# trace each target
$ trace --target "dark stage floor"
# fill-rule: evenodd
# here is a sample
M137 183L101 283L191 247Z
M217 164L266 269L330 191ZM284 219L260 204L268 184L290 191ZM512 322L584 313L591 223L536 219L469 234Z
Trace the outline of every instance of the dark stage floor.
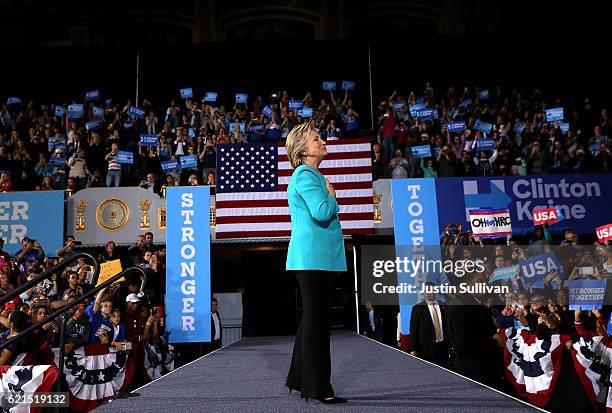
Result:
M332 384L337 395L349 398L348 403L334 406L324 405L313 399L307 403L295 393L290 396L284 384L293 346L293 336L246 338L191 363L138 390L140 396L117 400L99 408L95 412L195 412L210 411L245 412L282 412L331 410L357 412L395 411L400 412L492 412L537 411L523 403L452 373L371 340L350 332L342 331L332 333Z

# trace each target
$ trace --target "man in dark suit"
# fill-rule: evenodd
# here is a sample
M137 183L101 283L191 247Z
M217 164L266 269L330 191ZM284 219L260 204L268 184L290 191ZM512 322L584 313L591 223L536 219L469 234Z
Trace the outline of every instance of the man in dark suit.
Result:
M216 298L212 298L211 301L211 347L213 351L222 347L222 327L218 310L218 302Z
M505 343L505 339L497 334L495 325L493 321L490 309L483 305L485 297L466 293L455 296L448 306L447 317L447 330L449 334L450 344L454 351L453 370L472 379L495 388L501 388L503 379L502 347ZM478 282L485 282L473 274L467 283L473 285Z
M363 335L374 339L378 341L382 341L383 336L382 331L382 321L381 317L379 313L374 307L371 303L367 302L365 305L366 310L365 314L363 318Z
M446 367L448 359L448 340L445 327L446 317L446 307L438 302L436 293L424 293L425 300L415 305L412 309L410 324L410 353L427 361ZM435 284L427 282L426 285L432 286Z

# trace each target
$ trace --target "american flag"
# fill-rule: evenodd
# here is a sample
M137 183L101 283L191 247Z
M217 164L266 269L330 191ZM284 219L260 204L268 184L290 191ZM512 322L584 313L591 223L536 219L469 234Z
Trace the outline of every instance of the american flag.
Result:
M286 191L293 170L288 160L284 144L239 144L217 145L216 223L216 238L236 238L290 236L291 224ZM339 216L344 235L373 233L373 193L370 144L369 139L344 139L327 142L328 154L318 169L333 184L340 207Z

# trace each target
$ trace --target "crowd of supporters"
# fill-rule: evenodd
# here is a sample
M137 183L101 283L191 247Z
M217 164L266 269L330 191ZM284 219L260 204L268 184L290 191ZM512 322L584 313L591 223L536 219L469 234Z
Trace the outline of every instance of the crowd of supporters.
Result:
M42 104L38 102L3 104L0 111L0 188L4 191L66 189L73 193L85 187L118 186L139 186L158 193L163 186L215 184L216 148L218 144L253 142L276 142L285 138L294 126L310 119L326 140L358 134L359 130L359 116L353 107L353 102L348 91L339 92L329 91L317 103L310 93L299 99L292 98L287 91L269 96L265 101L260 95L248 103L237 103L230 109L219 103L195 99L171 100L165 108L156 107L146 98L138 108L129 101L124 104L113 104L111 100L89 101L84 104L82 113L76 119L66 109L69 105ZM162 162L179 159L189 155L196 155L197 165L179 171L163 172ZM155 145L141 146L141 134L156 135L157 141ZM133 161L128 165L117 158L120 151L132 153Z
M113 241L108 241L99 256L100 263L118 260L123 268L139 265L146 273L145 289L140 275L131 272L124 280L112 284L85 302L72 308L67 317L64 337L66 354L78 347L88 344L99 344L112 347L119 351L129 351L137 363L131 387L136 387L156 377L149 377L145 368L145 357L149 366L153 364L159 367L161 374L166 373L173 365L173 354L164 326L163 302L165 287L165 247L153 244L153 233L139 235L134 244L126 249L119 249ZM6 341L65 305L74 301L94 288L94 268L82 258L78 258L67 266L5 304L0 319L0 344ZM0 249L0 296L7 294L44 271L72 257L77 251L78 246L73 236L68 236L64 246L51 254L58 258L47 258L44 247L36 240L24 237L21 249L12 256ZM35 330L25 339L8 346L0 354L0 365L52 364L50 349L60 346L61 317L52 321Z
M498 86L494 90L465 87L462 91L450 86L444 93L436 93L428 81L420 94L412 92L407 96L402 96L396 91L378 105L375 115L378 121L377 138L373 147L374 178L474 176L612 172L609 134L612 126L607 107L595 105L588 97L579 105L547 96L540 90L525 91L515 88L505 90ZM430 145L430 156L413 155L412 146ZM546 110L563 107L562 119L548 120ZM494 139L486 146L480 140ZM463 127L453 128L455 123L463 123Z
M361 121L348 90L321 92L317 100L311 93L295 98L285 91L265 97L258 96L245 103L236 103L230 108L219 102L193 98L171 100L167 106L159 106L146 99L137 108L131 101L115 105L110 98L84 102L82 115L75 119L59 104L30 101L2 105L0 112L0 187L3 191L65 189L73 192L86 187L115 186L141 186L157 191L163 186L185 184L215 184L216 144L252 142L275 142L285 138L293 126L309 120L325 139L336 139L358 135L367 122ZM376 107L374 116L377 129L370 131L374 179L380 178L509 175L586 172L607 172L612 170L609 134L612 126L607 107L598 106L587 98L579 105L550 97L539 90L462 88L451 87L444 93L436 93L428 81L422 91L403 96L396 91ZM160 163L186 155L196 155L197 165L180 171L164 172ZM547 121L546 109L563 108L562 120ZM133 153L133 164L119 164L117 157L119 150ZM140 146L140 134L158 135L156 145ZM412 147L429 145L431 156L414 153ZM480 140L494 139L491 145L481 145ZM464 127L456 129L448 125L462 122Z

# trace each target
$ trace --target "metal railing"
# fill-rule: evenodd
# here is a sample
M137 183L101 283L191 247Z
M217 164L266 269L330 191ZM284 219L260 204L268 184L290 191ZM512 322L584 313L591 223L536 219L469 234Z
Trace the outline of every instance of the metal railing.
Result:
M93 283L96 283L100 272L100 266L97 260L93 256L88 253L81 252L73 255L52 267L39 274L31 280L9 292L0 298L0 306L1 306L12 300L25 291L35 286L45 279L46 279L51 275L67 267L72 263L81 258L89 259L94 264L94 270Z
M56 387L56 392L61 392L64 375L65 342L66 312L98 293L128 274L135 271L141 273L141 284L139 296L144 295L144 291L147 279L146 272L140 267L129 267L98 285L91 290L71 302L66 304L40 321L27 328L0 345L0 352L4 349L23 339L35 330L52 321L61 316L59 339L59 356L58 377ZM90 255L85 253L79 253L67 260L45 271L29 282L25 284L3 298L0 303L4 304L22 292L36 285L41 281L56 271L60 270L76 259L86 256L90 258L94 263L94 283L96 283L99 275L100 266L97 260Z

